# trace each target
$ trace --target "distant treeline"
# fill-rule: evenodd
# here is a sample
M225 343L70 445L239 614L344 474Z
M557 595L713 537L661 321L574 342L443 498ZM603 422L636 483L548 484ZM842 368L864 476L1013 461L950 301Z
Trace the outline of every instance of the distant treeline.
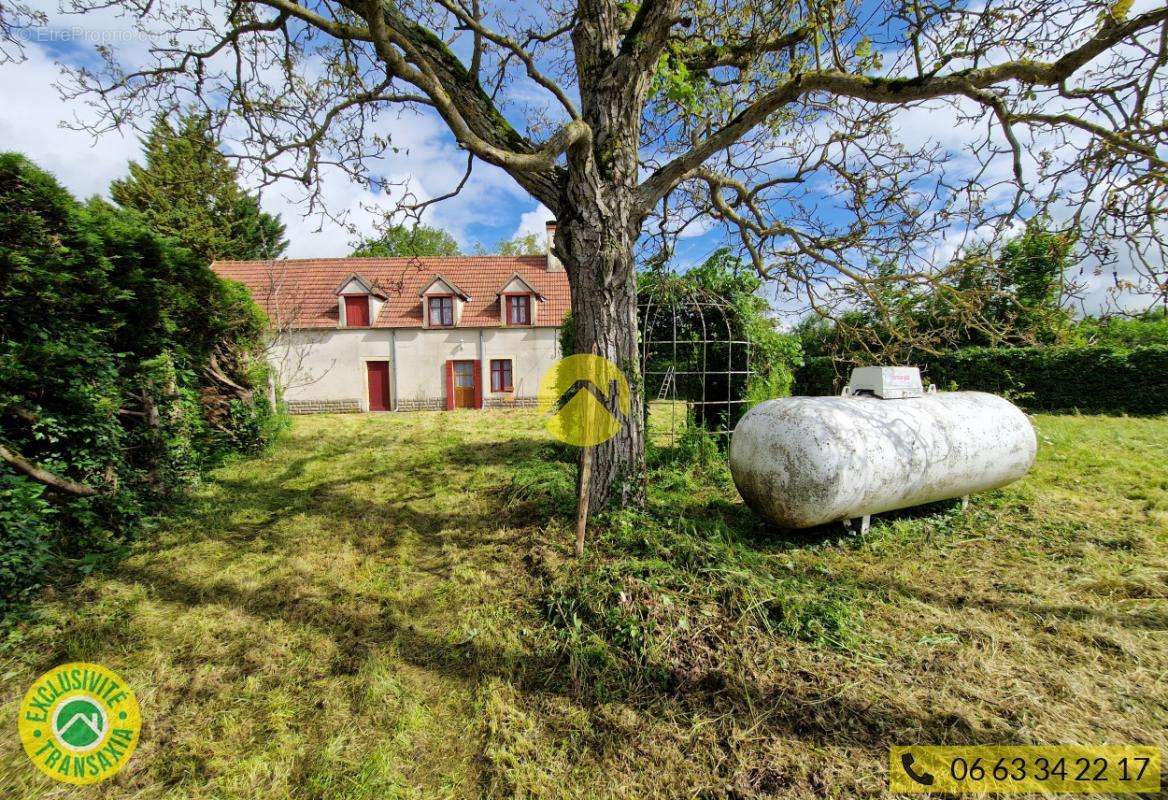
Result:
M895 281L870 303L831 320L809 317L796 327L805 361L796 371L792 393L812 396L838 393L855 366L878 364L919 366L926 380L943 389L982 390L1004 395L1031 411L1157 414L1168 412L1168 312L1161 308L1139 315L1076 319L1064 303L1065 282L1078 266L1071 255L1077 236L1073 230L1054 230L1045 219L1035 219L1016 237L997 250L984 249L965 254L954 261L950 283L908 291Z

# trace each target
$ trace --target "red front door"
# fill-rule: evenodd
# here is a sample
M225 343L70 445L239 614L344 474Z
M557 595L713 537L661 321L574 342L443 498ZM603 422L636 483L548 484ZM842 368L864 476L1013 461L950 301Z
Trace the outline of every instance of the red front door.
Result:
M368 361L367 368L369 403L369 411L390 411L389 375L389 363L385 361Z

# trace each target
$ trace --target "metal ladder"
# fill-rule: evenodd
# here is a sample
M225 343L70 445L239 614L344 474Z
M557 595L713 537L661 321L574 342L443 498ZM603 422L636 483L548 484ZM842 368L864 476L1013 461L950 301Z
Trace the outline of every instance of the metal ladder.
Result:
M674 366L670 365L667 369L657 399L660 401L666 399L666 396L671 386L675 384L675 375Z

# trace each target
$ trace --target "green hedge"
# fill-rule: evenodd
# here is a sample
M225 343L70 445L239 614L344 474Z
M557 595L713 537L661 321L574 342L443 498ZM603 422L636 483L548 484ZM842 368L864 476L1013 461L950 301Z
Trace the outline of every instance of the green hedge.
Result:
M924 359L921 366L924 379L944 390L957 389L986 391L1006 396L1029 411L1101 413L1122 413L1152 415L1168 413L1168 346L1154 345L1129 349L1105 347L1064 347L968 348ZM794 393L800 395L837 394L850 369L850 365L821 357L809 360L797 373Z
M803 365L796 369L791 394L795 396L822 396L838 394L850 370L850 366L827 356L806 357Z
M260 449L281 421L266 401L266 368L262 354L263 316L242 287L218 280L206 262L172 240L154 234L137 214L112 207L99 199L79 204L53 177L17 154L0 153L0 443L40 468L90 488L94 494L68 492L40 481L11 458L0 460L0 622L40 586L119 554L146 515L162 510L202 472L231 456ZM235 387L212 378L206 369L212 358Z

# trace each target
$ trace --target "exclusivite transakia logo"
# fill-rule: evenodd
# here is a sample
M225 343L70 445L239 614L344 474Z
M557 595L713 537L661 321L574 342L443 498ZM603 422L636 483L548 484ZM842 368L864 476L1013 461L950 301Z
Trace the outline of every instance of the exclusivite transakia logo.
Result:
M133 692L117 674L99 665L79 662L62 665L42 675L27 691L19 711L18 728L25 751L36 767L56 780L79 785L96 783L113 776L128 762L137 744L141 727L141 713Z

